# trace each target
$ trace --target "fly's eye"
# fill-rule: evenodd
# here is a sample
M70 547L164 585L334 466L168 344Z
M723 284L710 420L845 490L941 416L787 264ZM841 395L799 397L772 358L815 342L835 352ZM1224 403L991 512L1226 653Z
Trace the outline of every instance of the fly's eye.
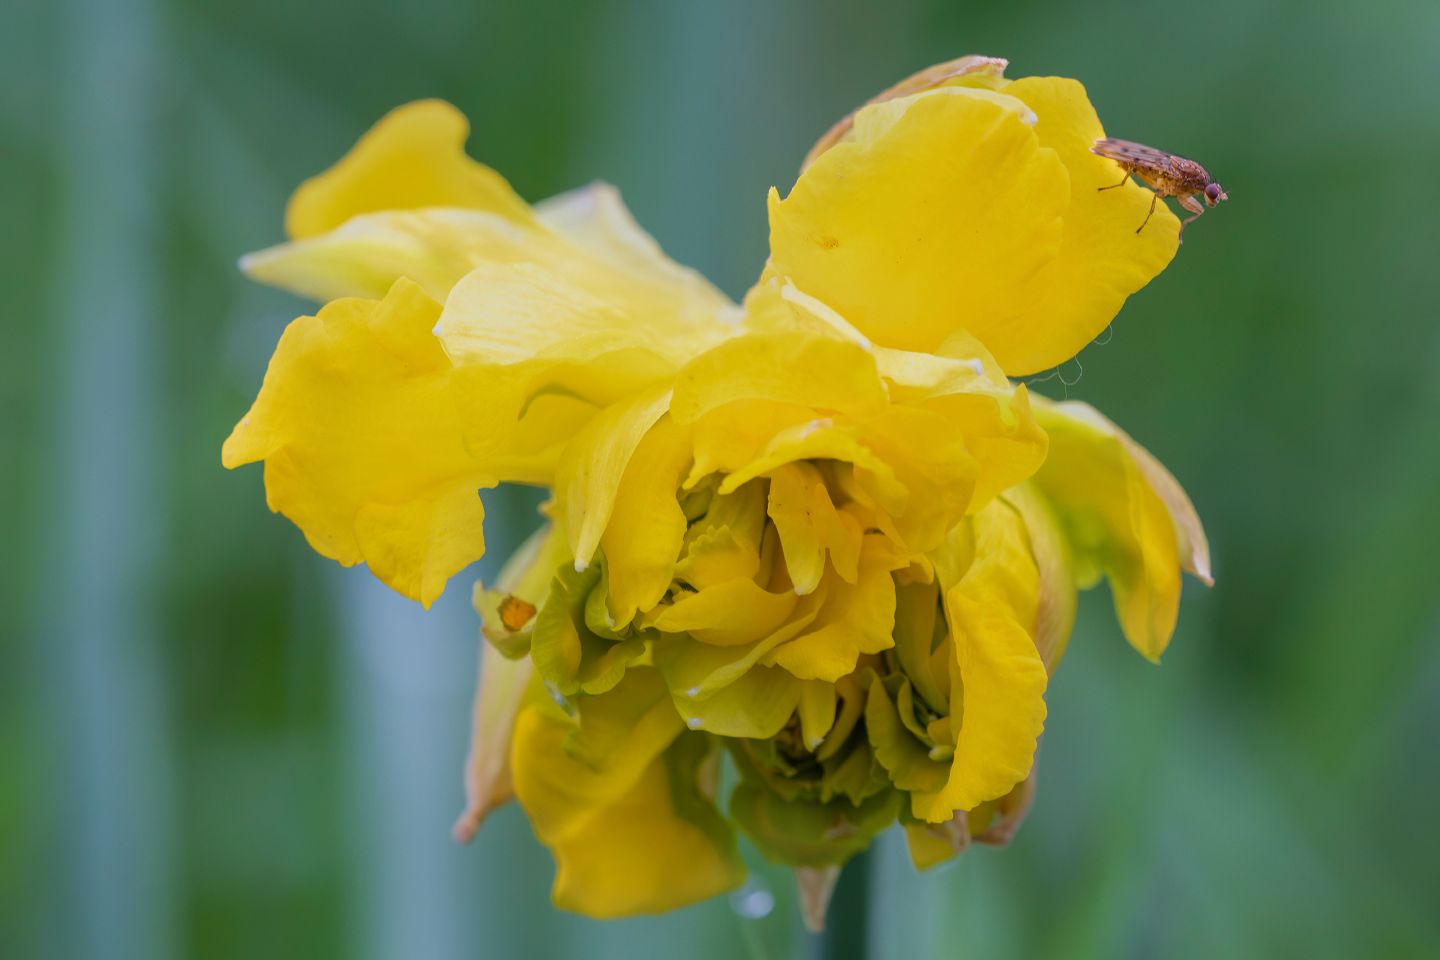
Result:
M1211 182L1205 188L1205 195L1207 199L1213 203L1219 200L1221 193L1221 189L1218 183Z

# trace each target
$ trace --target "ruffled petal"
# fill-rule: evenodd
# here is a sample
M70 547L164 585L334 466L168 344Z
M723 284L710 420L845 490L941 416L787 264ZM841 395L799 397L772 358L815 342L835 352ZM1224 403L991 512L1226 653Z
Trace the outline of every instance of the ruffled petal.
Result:
M255 403L224 444L222 458L227 468L264 460L268 504L298 525L316 551L347 566L366 561L376 576L401 593L428 606L441 594L447 578L484 554L479 488L494 485L496 477L465 443L453 367L431 332L441 308L414 284L400 280L382 301L341 300L291 323L280 340Z
M954 744L954 760L945 785L938 791L911 794L914 816L934 823L949 820L957 810L969 810L981 803L1004 795L1029 774L1046 714L1044 698L1048 677L1032 636L1038 606L1038 574L1022 519L1010 506L998 502L974 517L974 561L959 581L945 590L944 604L952 632L959 678L964 690L959 710L950 716L959 722Z

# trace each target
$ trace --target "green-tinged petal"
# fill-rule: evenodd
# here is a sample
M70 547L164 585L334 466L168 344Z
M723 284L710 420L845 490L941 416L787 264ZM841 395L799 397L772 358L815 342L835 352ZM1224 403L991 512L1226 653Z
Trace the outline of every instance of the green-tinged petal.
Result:
M515 717L524 704L544 701L547 696L529 659L514 660L503 656L497 643L481 643L480 673L472 713L471 742L464 773L466 807L451 830L459 842L469 842L489 812L513 796L510 753ZM497 579L495 592L538 606L544 598L552 569L563 560L564 540L547 525L530 537L505 564ZM505 628L485 623L484 630ZM477 582L477 595L483 590Z
M877 794L858 806L845 799L822 803L783 799L758 782L746 781L737 786L730 800L731 816L769 859L792 866L821 867L841 865L867 848L874 837L893 823L899 806L899 794L890 790Z
M931 655L937 639L937 622L939 618L939 586L936 582L924 583L901 583L896 587L895 634L897 661L915 690L932 711L945 714L949 710L948 674L937 676L933 668Z
M297 523L316 552L349 566L363 561L387 585L427 606L440 595L448 578L484 554L479 488L496 483L491 464L464 442L468 426L461 411L453 367L431 332L441 308L412 283L400 280L382 301L342 300L291 323L280 340L255 403L224 444L223 461L228 468L264 460L268 505Z
M592 559L610 518L622 476L640 442L665 412L670 400L668 389L654 388L613 404L599 413L567 448L556 477L556 492L566 518L566 527L577 568L584 568Z
M932 760L927 747L915 738L903 723L896 704L880 679L871 680L865 714L867 735L877 758L897 788L907 791L937 792L945 786L949 764ZM897 687L905 681L900 680Z
M601 568L597 565L578 573L569 563L563 563L555 570L548 595L535 618L531 642L531 657L540 675L563 695L604 693L621 681L629 664L644 652L644 641L639 638L619 639L599 633L587 612L594 604L593 597L599 596L602 611L605 591Z
M450 104L437 100L423 100L397 108L378 121L339 162L325 172L305 182L292 197L286 212L286 231L292 238L301 239L332 230L355 215L377 210L446 206L485 210L523 224L530 219L529 209L497 172L466 157L463 149L470 127L464 116Z
M1054 152L1042 149L1033 128L1034 117L1020 101L987 91L950 88L871 105L857 112L849 137L824 152L807 168L783 202L773 190L770 198L771 274L790 278L802 290L829 305L879 346L933 352L955 329L966 329L994 351L986 333L1002 327L1024 297L1025 285L1059 250L1069 192L1068 175ZM995 356L1009 373L1005 356Z
M676 692L674 699L675 707L690 728L728 737L763 739L775 736L787 723L799 704L803 685L790 674L778 668L754 666L732 682L702 697L692 697L686 692Z
M1129 642L1148 659L1157 660L1171 638L1178 613L1182 562L1208 571L1208 557L1198 520L1174 480L1148 455L1137 457L1138 446L1089 405L1073 402L1037 405L1037 414L1051 439L1050 455L1034 483L1053 506L1074 555L1077 579L1083 587L1102 573L1110 580L1118 618Z
M837 714L837 694L833 684L815 681L808 681L802 684L797 712L800 720L803 741L808 750L816 750L823 742L834 725Z
M713 806L714 768L706 739L687 735L656 672L640 667L608 695L582 699L576 719L550 704L527 707L517 722L514 762L515 791L539 838L552 850L558 866L553 895L557 906L601 918L668 910L706 898L737 886L744 874L731 834Z
M472 605L481 617L481 636L509 659L529 655L531 634L536 612L547 596L553 572L566 558L564 537L555 533L553 525L547 524L534 534L507 560L493 589L477 581L472 592Z

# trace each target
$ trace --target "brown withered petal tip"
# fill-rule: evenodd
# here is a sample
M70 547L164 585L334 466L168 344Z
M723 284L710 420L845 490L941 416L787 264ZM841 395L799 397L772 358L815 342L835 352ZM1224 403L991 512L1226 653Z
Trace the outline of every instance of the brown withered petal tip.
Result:
M817 934L823 932L826 913L840 873L840 866L830 866L825 868L796 867L795 870L804 924L809 931Z
M954 78L975 73L989 73L1000 77L1008 65L1007 59L973 55L968 55L947 62L931 66L910 76L868 100L862 107L917 93L937 87ZM856 108L832 126L819 140L806 156L801 167L802 172L811 165L818 156L844 137L852 127L854 115L861 108Z

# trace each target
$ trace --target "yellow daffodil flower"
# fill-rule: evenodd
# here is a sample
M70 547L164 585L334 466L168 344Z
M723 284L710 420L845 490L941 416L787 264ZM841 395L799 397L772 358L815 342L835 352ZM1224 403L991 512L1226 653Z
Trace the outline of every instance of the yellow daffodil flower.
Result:
M1077 590L1108 578L1125 636L1155 660L1175 628L1182 568L1209 582L1206 539L1181 488L1148 453L1088 406L1044 401L1009 379L1060 363L1082 348L1175 253L1178 222L1166 211L1134 233L1149 198L1139 186L1098 193L1116 171L1087 149L1103 132L1078 82L1051 78L1003 79L1003 61L970 57L919 73L846 118L821 139L786 198L770 193L771 258L740 306L664 255L631 219L613 188L599 184L529 207L496 172L464 156L465 119L443 102L412 103L387 116L336 165L295 192L285 218L290 241L242 261L253 277L327 303L285 330L254 405L223 446L226 467L263 460L269 507L296 522L316 551L347 565L363 562L388 585L427 606L484 548L480 489L509 481L550 487L549 522L475 598L486 636L458 838L469 839L491 808L515 796L556 858L555 903L599 918L668 909L733 888L743 877L733 829L800 873L809 919L820 915L836 869L898 819L920 867L941 861L972 840L1006 841L1029 808L1046 685L1071 633ZM719 790L722 763L739 774L728 797Z

